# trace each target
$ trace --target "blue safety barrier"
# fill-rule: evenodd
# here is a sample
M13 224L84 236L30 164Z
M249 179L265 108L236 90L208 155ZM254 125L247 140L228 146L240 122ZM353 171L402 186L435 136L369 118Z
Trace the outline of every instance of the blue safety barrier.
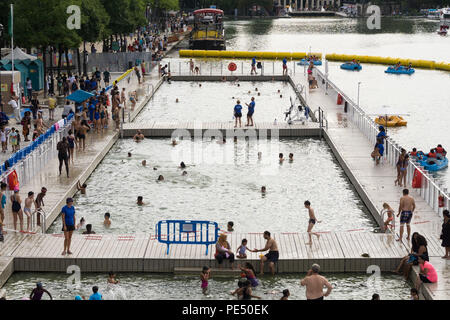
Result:
M169 254L170 244L198 244L207 246L205 255L208 255L208 246L217 242L219 236L218 232L219 230L217 222L205 221L177 220L163 220L158 222L156 226L157 238L159 242L167 244L167 249L166 254Z

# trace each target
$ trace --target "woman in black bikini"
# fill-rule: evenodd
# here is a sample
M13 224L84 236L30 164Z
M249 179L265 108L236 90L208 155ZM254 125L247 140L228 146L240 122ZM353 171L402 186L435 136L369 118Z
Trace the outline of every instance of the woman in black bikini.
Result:
M21 207L21 200L19 194L19 189L14 189L14 193L11 197L12 207L13 218L14 226L14 230L17 230L17 217L19 218L20 224L20 232L23 232L23 213Z
M67 175L68 178L69 176L69 169L68 165L69 155L68 148L69 150L69 145L66 137L63 137L62 141L58 142L57 146L59 163L59 174L61 175L62 166L64 161Z

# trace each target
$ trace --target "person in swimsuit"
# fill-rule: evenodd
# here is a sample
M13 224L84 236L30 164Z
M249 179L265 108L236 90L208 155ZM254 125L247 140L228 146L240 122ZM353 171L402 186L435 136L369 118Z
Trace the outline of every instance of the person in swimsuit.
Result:
M402 167L404 162L404 158L406 154L406 150L402 148L401 150L401 154L399 156L398 160L396 164L397 174L397 178L394 182L395 185L399 184L400 187L402 187Z
M244 272L247 279L248 280L250 281L252 287L256 287L260 284L259 283L255 275L256 273L256 272L252 264L248 262L246 262L245 265L245 267L239 266L240 269Z
M410 155L406 154L405 155L402 162L400 169L401 172L400 183L403 179L403 186L406 186L407 170L408 165L409 161L409 156Z
M62 167L64 161L67 175L67 178L69 178L69 169L68 165L69 157L68 148L69 150L69 145L66 137L63 137L62 141L58 142L57 146L59 163L59 175L61 175Z
M145 139L144 135L142 134L141 130L138 130L134 137L133 136L133 140L136 142L139 142Z
M14 230L17 230L17 218L19 218L20 224L20 232L24 232L23 227L23 213L21 207L21 201L18 188L14 188L14 193L11 197L12 207Z
M116 277L115 273L111 271L110 273L109 271L109 277L108 275L107 283L114 284L118 284L120 282Z
M43 188L42 186L41 191L37 196L35 201L35 205L36 211L38 211L45 205L43 199L45 197L47 190L44 186ZM41 226L40 221L40 214L37 214L37 225Z
M24 213L27 217L27 230L29 233L31 224L32 212L31 207L34 203L35 204L34 196L34 192L30 191L28 194L28 196L25 200L24 207Z
M289 156L289 161L291 164L294 160L293 157L294 157L293 153L290 153Z
M308 209L309 217L308 227L307 230L309 238L309 243L305 243L308 245L312 245L312 239L311 235L315 235L317 238L318 239L320 238L320 234L316 233L313 233L312 230L317 221L317 223L318 223L322 222L317 220L314 213L314 209L312 208L311 207L310 201L306 200L304 203L305 208Z
M75 137L72 130L70 129L68 132L67 143L68 141L69 155L69 160L71 159L73 165L74 163L74 152L76 141Z
M271 239L271 235L269 231L264 231L264 233L263 237L267 240L266 245L263 249L255 249L250 251L255 252L261 252L269 250L269 252L265 255L260 255L260 275L264 275L264 263L265 261L269 261L269 267L273 276L275 273L275 263L278 261L279 257L279 253L276 241L272 238Z
M79 140L80 144L79 142L78 146L80 149L82 145L83 152L85 149L85 144L86 134L89 129L90 131L90 128L86 120L83 120L80 125L77 132L77 136Z
M282 292L283 295L280 300L288 300L288 298L290 295L290 293L288 289L284 289Z
M94 126L97 134L98 133L99 133L101 128L100 111L100 109L98 105L95 107L94 116Z
M243 238L245 239L242 239L241 245L237 248L236 252L238 253L236 257L241 259L245 259L247 258L246 251L248 250L247 245L247 239Z
M104 105L101 105L100 110L100 115L101 123L102 133L106 127L107 129L107 110Z
M86 193L87 184L85 182L82 186L79 180L77 182L77 190L80 191L81 194L85 195Z
M210 277L210 267L206 266L204 266L202 270L202 272L200 276L201 282L202 293L206 295L207 294L208 286L208 280Z
M394 215L395 213L393 209L387 203L383 203L383 211L385 211L387 215L387 219L384 222L384 231L386 231L388 227L393 228L393 224L392 223L394 220Z
M407 238L406 238L409 242L410 236L410 230L411 232L410 224L416 205L415 207L415 202L413 198L409 196L409 192L408 188L403 190L403 195L400 199L399 210L397 216L397 217L400 216L400 234L399 239L396 240L399 241L402 239L405 223L407 226Z
M105 219L103 224L104 224L105 227L109 228L111 226L110 213L108 212L107 211L104 215L104 219Z
M2 152L5 153L6 153L7 149L7 135L4 127L3 126L0 130L0 141L2 145Z
M237 100L237 103L234 108L235 126L233 127L237 127L237 124L239 120L239 127L243 126L241 124L242 110L242 106L240 104L240 100Z
M244 283L244 284L243 288L239 289L242 291L242 300L251 300L251 298L254 298L261 299L261 297L253 295L252 292L252 285L250 281L248 280L247 279Z
M313 264L310 270L308 271L306 277L299 283L303 286L306 286L306 296L307 300L323 300L323 298L329 295L332 291L332 287L325 277L319 275L320 267L318 264ZM324 286L328 287L326 293L323 293L323 288Z
M71 240L73 232L75 229L75 224L76 218L75 213L75 209L73 206L73 199L68 197L66 201L66 205L61 210L61 214L63 226L62 230L64 233L64 250L62 255L69 254L73 254L70 250Z
M39 282L36 284L36 288L33 289L30 295L29 299L32 300L39 301L41 300L44 293L45 293L49 296L52 301L53 299L51 295L47 290L43 288L43 286L41 282Z

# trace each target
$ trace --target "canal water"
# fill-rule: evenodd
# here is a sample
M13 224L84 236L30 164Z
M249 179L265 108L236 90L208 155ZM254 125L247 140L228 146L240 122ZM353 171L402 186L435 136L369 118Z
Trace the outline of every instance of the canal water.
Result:
M317 139L292 139L239 141L235 144L231 138L223 145L217 141L183 140L173 148L170 139L147 139L139 143L129 140L118 140L87 181L87 194L74 196L77 219L84 217L97 233L152 233L158 221L167 219L206 220L218 222L220 228L225 229L228 221L234 222L236 232L298 232L306 229L309 216L303 204L305 200L310 200L320 222L316 226L317 231L340 231L363 228L372 231L376 224L325 142ZM103 218L105 211L111 213L112 225L108 230L103 227ZM61 233L61 221L59 217L48 232ZM144 196L144 206L135 205L138 196ZM179 164L185 161L187 174L183 176ZM278 158L279 153L283 153L286 160L280 165ZM289 153L294 153L294 162L287 160ZM162 182L156 181L160 174L166 179ZM267 192L264 196L260 190L265 185ZM142 166L142 160L147 160L147 167ZM132 153L132 158L127 156L128 151ZM263 154L258 160L258 152Z
M237 300L229 293L236 289L238 278L214 276L209 280L209 294L205 296L201 292L199 276L181 276L169 274L149 274L143 273L133 274L125 273L116 275L120 282L116 285L107 284L107 274L82 273L77 287L74 283L69 281L72 277L68 274L54 273L14 273L4 287L8 300L20 300L29 296L37 282L42 282L44 286L56 300L73 300L76 295L82 295L88 299L92 293L91 289L94 285L99 287L99 291L105 300ZM410 296L410 283L405 281L401 276L390 274L382 274L378 276L359 273L348 273L344 274L324 274L333 286L333 292L325 300L370 300L373 293L379 293L381 300L408 300ZM290 300L306 300L305 288L300 286L300 280L306 275L302 274L288 275L265 276L259 279L261 285L253 290L253 294L265 300L280 300L283 289L290 289ZM44 294L43 299L48 300L48 296Z
M226 22L227 50L307 52L338 53L431 60L450 62L450 37L439 36L436 32L439 26L439 21L417 18L386 17L381 19L381 30L368 30L365 19L329 18L299 18L262 20L258 19L249 21L233 20ZM408 122L407 127L388 129L388 135L392 136L399 144L408 149L415 147L426 152L440 143L450 151L450 137L448 130L450 99L450 72L417 69L413 75L395 75L383 73L387 66L364 64L361 72L353 72L339 69L340 62L329 62L329 78L356 102L357 98L357 86L360 81L360 105L367 112L375 117L386 104L397 113L402 115ZM446 187L450 188L450 169L445 169L434 174ZM297 67L295 76L303 76L303 67ZM272 72L271 62L267 61L266 72ZM178 53L172 53L172 58L179 62ZM209 62L212 60L195 60L196 64ZM281 70L280 62L276 62L275 71ZM246 70L250 68L249 61L244 61Z

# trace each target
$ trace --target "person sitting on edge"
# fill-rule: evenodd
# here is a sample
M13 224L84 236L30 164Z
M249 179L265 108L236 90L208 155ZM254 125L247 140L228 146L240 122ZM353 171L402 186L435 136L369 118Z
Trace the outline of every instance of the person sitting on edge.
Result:
M104 217L105 219L103 224L107 227L110 227L111 223L110 217L110 213L108 212L106 213L105 213Z
M264 263L265 261L269 261L269 267L273 276L275 273L275 263L278 261L279 257L279 253L276 241L272 238L271 239L271 235L269 231L264 231L264 232L263 236L265 240L267 240L265 247L262 249L254 249L250 251L255 252L263 252L269 250L269 252L265 255L260 254L260 275L264 275Z
M234 225L235 224L231 221L230 220L227 224L227 231L230 232L234 231L233 227Z
M86 193L87 184L85 182L82 186L79 180L77 183L77 190L80 191L81 194L85 195Z
M140 206L144 205L143 201L143 197L142 196L138 196L137 199L137 205L141 205Z
M96 234L95 231L92 230L92 224L87 224L86 227L86 232L85 230L82 234L88 235L91 234Z
M247 239L243 238L245 239L242 239L241 245L237 248L236 252L238 253L236 257L242 259L247 259L246 250L250 250L247 247Z
M110 273L109 271L109 276L107 280L107 283L114 284L118 284L119 282L119 281L116 277L115 273L111 271Z

